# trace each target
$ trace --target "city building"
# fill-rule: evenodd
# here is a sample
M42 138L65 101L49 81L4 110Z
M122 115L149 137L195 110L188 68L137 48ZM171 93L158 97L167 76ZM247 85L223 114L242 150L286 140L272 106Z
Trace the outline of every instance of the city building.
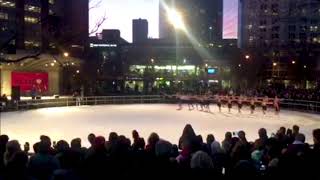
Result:
M1 94L11 95L13 86L19 86L22 95L26 96L30 94L33 87L39 82L47 82L45 90L38 91L39 95L50 95L64 93L71 93L65 91L64 86L68 82L72 83L76 79L76 75L79 74L80 62L76 57L82 57L84 51L87 46L88 32L88 0L69 0L67 1L61 0L0 0L0 21L1 25L0 32L0 74ZM17 79L22 72L28 74L24 80ZM43 79L35 79L37 74L46 74ZM20 85L12 80L16 78ZM68 84L69 87L75 86Z
M273 0L268 1L262 0L240 0L239 34L238 43L239 47L252 56L258 57L254 61L261 61L263 68L260 74L262 79L269 82L306 87L311 87L315 86L315 82L320 79L314 74L319 74L320 68L319 69L320 42L319 40L320 36L320 2L316 0L287 0L277 1Z
M148 38L148 21L145 19L134 19L133 22L133 43L141 43L146 42L146 41Z
M57 5L56 6L57 16L62 18L61 19L62 23L63 30L62 28L62 33L67 39L67 45L71 45L71 46L70 50L74 50L76 52L77 47L81 49L83 48L87 48L88 43L89 25L89 4L88 0L55 0Z
M203 90L209 87L213 89L234 87L238 86L236 78L233 76L234 66L234 60L238 60L240 56L239 50L236 46L232 46L204 48L195 47L190 44L178 44L170 42L164 39L149 39L145 44L128 44L122 47L124 66L125 92L154 93L179 90L203 92ZM195 89L195 87L201 87L204 89Z
M4 43L7 41L11 41L9 43L18 49L28 49L39 48L44 45L45 41L42 35L47 24L49 15L54 14L54 10L56 5L53 1L44 1L18 0L14 1L8 0L2 0L0 3L0 18L1 24L0 39L0 43Z
M122 47L129 43L122 38L119 30L111 29L107 29L109 30L104 30L100 33L98 33L94 36L90 37L89 42L88 60L84 66L91 68L85 68L84 71L87 76L88 80L86 83L89 83L85 86L90 87L87 91L90 94L104 95L116 92L123 88L124 81L123 58L124 53Z
M222 46L218 47L204 48L199 52L199 48L191 45L176 44L163 39L148 39L142 43L129 43L121 38L119 30L104 30L94 37L90 37L90 47L89 60L86 66L85 73L91 81L87 81L90 85L87 87L95 87L86 91L93 94L106 95L120 92L133 93L141 93L145 94L152 93L156 93L160 91L174 91L178 89L192 91L201 84L203 88L210 87L215 88L236 86L237 79L233 78L233 60L239 59L240 55L239 49L235 46Z
M223 4L223 0L196 0L198 1L190 0L161 0L159 10L159 26L160 38L171 40L175 40L175 37L180 37L181 41L189 41L189 43L200 44L204 46L209 45L213 46L221 43L222 39ZM181 18L185 27L186 31L182 31L175 29L175 25L171 22L170 18ZM169 17L171 16L177 16L175 17Z

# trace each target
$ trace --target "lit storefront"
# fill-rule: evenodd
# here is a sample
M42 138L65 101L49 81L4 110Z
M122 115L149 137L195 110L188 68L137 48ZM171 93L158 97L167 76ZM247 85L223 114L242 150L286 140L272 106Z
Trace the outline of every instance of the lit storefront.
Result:
M5 94L10 97L14 91L19 91L21 96L31 96L32 94L38 96L46 96L61 95L65 93L66 84L71 83L75 80L77 75L80 71L80 63L79 59L62 57L57 56L53 58L51 55L42 54L44 55L40 55L38 59L26 59L26 60L14 63L4 63L0 64L0 80L1 94ZM15 59L18 57L11 57ZM65 72L69 71L69 73Z

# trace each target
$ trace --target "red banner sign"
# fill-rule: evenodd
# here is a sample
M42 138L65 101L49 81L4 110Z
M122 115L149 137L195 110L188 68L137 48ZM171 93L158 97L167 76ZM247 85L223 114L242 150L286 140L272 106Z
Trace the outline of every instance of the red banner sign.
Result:
M12 86L19 86L22 93L23 92L31 92L38 93L47 92L48 90L48 73L42 73L22 72L12 72Z

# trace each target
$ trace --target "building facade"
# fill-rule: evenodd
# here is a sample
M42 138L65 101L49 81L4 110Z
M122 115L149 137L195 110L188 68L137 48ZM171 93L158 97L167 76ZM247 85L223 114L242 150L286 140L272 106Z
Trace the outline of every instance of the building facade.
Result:
M239 15L239 33L238 44L243 50L256 55L258 59L265 65L264 70L261 74L262 78L269 81L283 81L282 83L288 84L292 83L301 85L305 87L312 81L314 82L320 79L312 75L319 73L320 40L320 2L316 0L271 0L267 1L263 0L240 0Z
M39 48L45 44L44 36L43 36L48 20L49 15L55 14L54 10L56 5L54 1L50 0L45 1L43 0L39 1L35 0L18 0L14 1L8 0L4 0L0 2L0 20L2 25L0 33L0 41L2 44L10 41L11 45L18 49L30 49Z
M123 88L124 81L123 56L122 47L129 43L121 38L120 31L115 29L107 29L109 30L104 30L96 35L97 36L90 37L88 60L85 66L91 68L85 68L84 72L87 76L87 91L90 94L101 95L105 95L118 92Z
M142 43L128 43L122 39L118 30L104 30L95 37L90 37L90 55L87 67L88 75L92 76L89 87L95 87L95 89L87 90L93 94L104 95L117 93L144 94L175 91L179 90L194 91L200 91L197 87L207 88L209 86L213 88L229 87L233 86L234 79L232 75L233 71L233 60L237 59L241 56L236 46L227 46L203 48L199 52L199 48L189 45L180 44L178 45L164 39L148 39ZM207 53L203 54L204 50Z
M148 37L148 21L145 19L134 19L133 22L133 43L142 43L147 41Z

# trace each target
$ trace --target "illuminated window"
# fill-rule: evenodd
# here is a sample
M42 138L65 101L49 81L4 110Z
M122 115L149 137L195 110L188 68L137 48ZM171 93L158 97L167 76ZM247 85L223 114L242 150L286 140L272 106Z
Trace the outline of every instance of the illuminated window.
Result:
M0 19L8 20L6 19L8 19L8 15L9 14L5 13L0 12Z
M318 26L310 26L310 31L314 32L318 31Z
M33 48L40 47L40 43L38 42L37 42L30 40L26 40L24 43L27 49L28 48Z
M41 8L36 6L29 5L25 5L25 11L27 11L35 13L40 13L41 12Z
M38 18L27 16L26 15L24 19L26 23L32 23L33 24L38 23Z
M2 0L0 0L0 7L5 7L14 8L15 7L15 3L10 1Z

